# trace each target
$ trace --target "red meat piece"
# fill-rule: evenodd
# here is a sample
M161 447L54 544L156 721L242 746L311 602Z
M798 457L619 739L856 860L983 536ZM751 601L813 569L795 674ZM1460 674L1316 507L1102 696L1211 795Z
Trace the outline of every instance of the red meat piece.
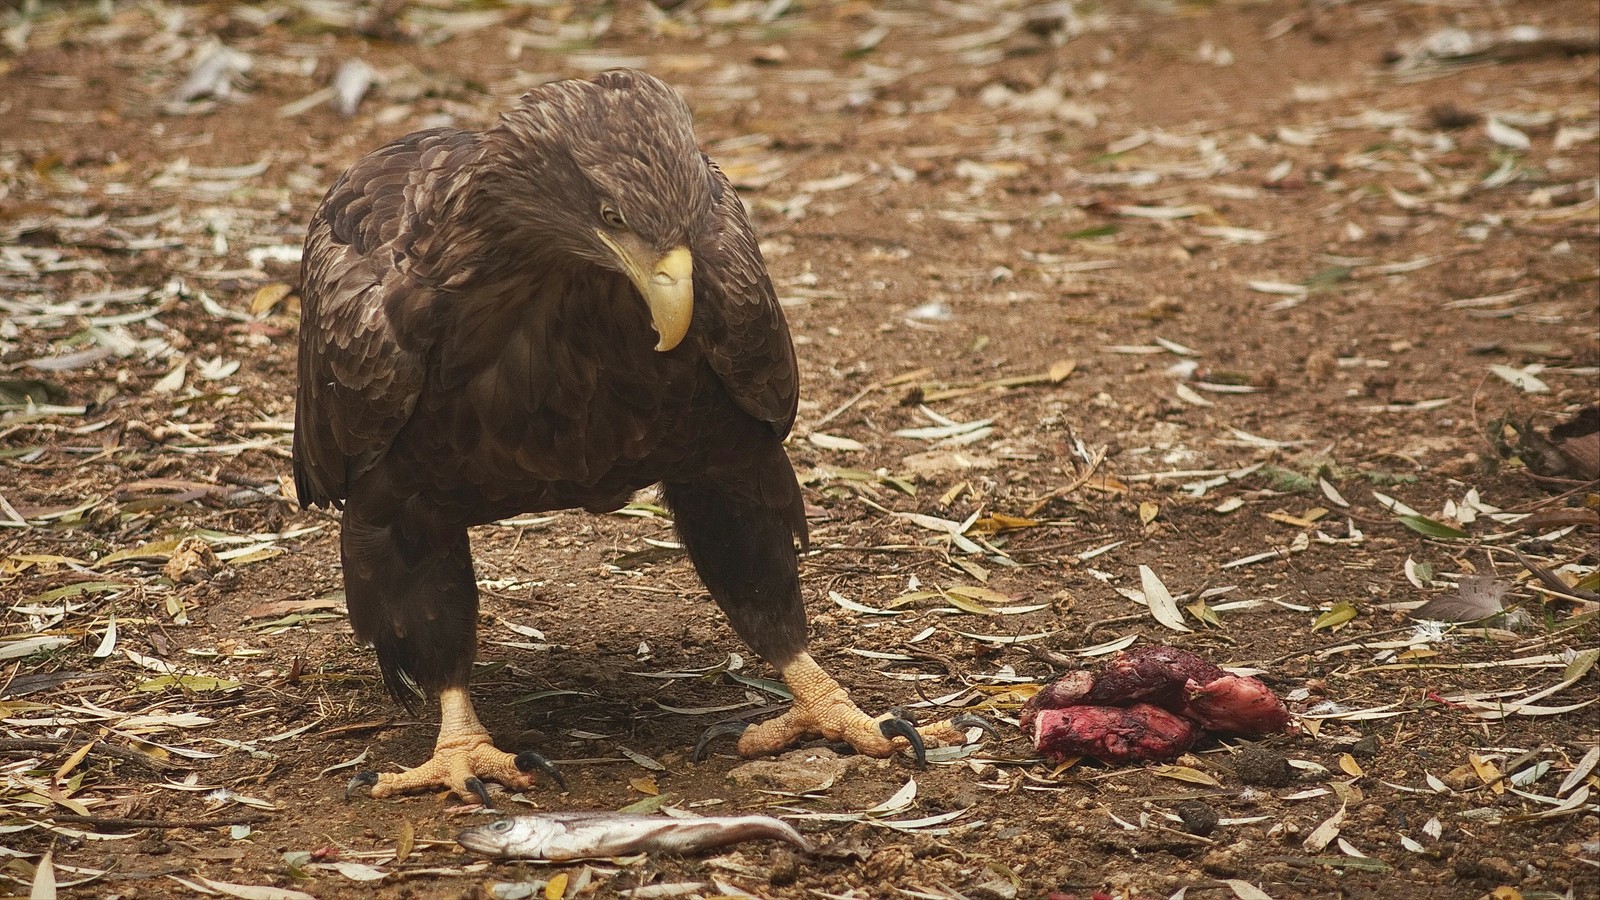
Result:
M1019 717L1024 733L1030 735L1039 751L1050 757L1091 756L1106 762L1172 759L1187 750L1204 732L1251 737L1292 730L1290 713L1280 699L1258 678L1232 675L1194 653L1166 646L1146 645L1115 655L1097 675L1084 671L1068 672L1046 685L1023 705Z
M1025 732L1029 729L1038 711L1044 709L1069 707L1081 703L1095 683L1094 675L1082 670L1066 673L1044 686L1024 703L1019 714L1019 722Z
M1207 731L1223 734L1252 737L1289 731L1291 717L1283 702L1262 682L1254 677L1224 675L1206 684L1190 681L1186 688L1187 701L1182 712L1188 718L1198 723Z
M1145 700L1178 712L1181 708L1185 683L1192 681L1203 686L1224 676L1223 670L1192 652L1160 645L1142 645L1116 655L1094 681L1093 687L1086 696L1086 702L1099 705L1123 706Z
M1141 760L1169 760L1183 754L1194 742L1199 732L1193 724L1157 706L1139 703L1127 708L1092 706L1076 706L1038 710L1033 719L1033 740L1037 749L1048 757L1056 759L1077 756L1090 756L1107 763L1120 763Z

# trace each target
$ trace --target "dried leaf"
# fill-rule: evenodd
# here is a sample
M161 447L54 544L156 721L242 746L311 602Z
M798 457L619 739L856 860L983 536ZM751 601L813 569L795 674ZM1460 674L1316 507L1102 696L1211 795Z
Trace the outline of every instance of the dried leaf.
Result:
M1010 604L1015 598L1001 592L986 588L966 585L957 585L945 589L946 595L956 595L987 604Z
M1487 136L1496 143L1513 150L1524 151L1531 149L1531 141L1527 134L1495 117L1491 116L1486 120L1485 129Z
M1036 527L1042 523L1038 520L1001 513L993 513L975 521L968 530L967 534L997 534Z
M890 616L900 615L903 611L896 609L884 609L868 606L849 599L835 591L829 591L828 597L838 605L850 611L869 615Z
M1335 630L1341 626L1355 619L1358 614L1358 608L1346 601L1339 601L1316 618L1311 626L1313 631L1325 629Z
M1600 659L1600 648L1592 648L1578 652L1563 670L1562 683L1575 683L1590 671Z
M1600 762L1600 744L1591 748L1587 752L1567 775L1556 792L1557 796L1564 796L1586 780Z
M621 808L617 811L624 813L650 814L659 811L670 800L670 795L662 794L655 796L648 796Z
M819 432L813 432L808 437L808 441L814 445L824 449L848 452L858 451L867 449L866 445L851 438L836 436Z
M1346 816L1346 808L1342 803L1340 808L1305 838L1302 845L1305 850L1313 853L1322 851L1339 835L1339 831Z
M1426 589L1432 580L1432 566L1428 563L1418 563L1413 559L1408 557L1404 565L1404 570L1408 581L1414 586L1420 589Z
M1183 606L1189 613L1198 620L1208 625L1218 628L1222 627L1222 622L1213 610L1204 599L1198 598Z
M51 635L40 635L11 640L0 641L0 660L4 660L25 657L40 652L59 648L75 643L70 637Z
M1138 569L1145 601L1153 617L1162 625L1172 630L1182 632L1192 632L1191 628L1184 623L1182 614L1170 592L1150 567L1141 564Z
M114 614L109 616L106 630L100 642L92 653L92 658L101 659L108 657L114 652L117 640L117 629L116 618Z
M415 828L412 822L407 818L402 817L397 833L395 843L395 864L404 863L414 849L415 839Z
M1200 395L1186 384L1179 382L1174 387L1176 395L1185 402L1195 406L1210 407L1215 406L1214 402Z
M386 877L387 873L375 867L358 862L342 860L324 864L344 877L357 882L372 882L381 880Z
M290 285L280 282L264 285L256 290L249 304L249 311L252 316L262 317L273 309L291 293L292 289Z
M895 814L908 809L917 795L919 788L914 778L908 778L907 782L891 796L878 804L863 811L864 816L883 816Z
M952 629L952 633L977 641L996 644L1013 644L1024 643L1049 637L1057 633L1052 631L1021 635L994 635L973 633Z
M164 674L135 685L134 690L145 692L155 692L177 687L187 691L198 692L231 690L240 687L240 682L211 676L192 674Z
M1147 526L1156 519L1160 512L1160 504L1153 501L1140 501L1138 513L1141 526Z
M644 754L626 747L618 747L619 751L629 759L642 767L652 771L666 771L666 766Z
M176 364L162 377L151 386L151 391L158 394L168 394L175 393L183 387L187 373L187 357L180 357Z
M1191 767L1178 765L1161 765L1150 768L1151 773L1155 775L1191 783L1215 787L1221 787L1221 783L1207 773Z
M1342 771L1354 778L1362 778L1366 773L1352 755L1348 753L1342 753L1338 759L1338 765Z
M67 758L55 772L52 779L56 783L60 783L73 769L77 767L93 748L95 742L90 740Z
M1343 508L1348 508L1349 504L1335 486L1324 478L1318 477L1319 487L1326 498L1337 506Z
M1246 881L1239 879L1223 879L1224 883L1228 885L1238 900L1274 900L1271 896L1258 887Z
M46 850L36 867L30 886L29 900L57 900L57 884L53 862L53 854L52 850Z
M1491 785L1494 792L1498 794L1504 793L1506 788L1502 778L1499 768L1476 753L1471 753L1468 758L1469 764L1482 784Z
M1548 385L1537 377L1529 370L1535 368L1542 369L1542 366L1530 366L1524 369L1520 369L1500 364L1493 364L1489 366L1491 372L1518 389L1526 393L1547 393L1551 390Z
M142 545L112 552L101 558L96 567L103 569L111 565L128 561L154 559L165 561L177 548L184 538L174 537L149 542Z
M244 612L244 618L249 619L275 618L295 613L305 613L340 609L342 605L340 597L329 596L312 599L272 601L254 606ZM543 640L543 634L537 634L531 635Z
M1468 537L1467 533L1459 529L1422 515L1399 515L1398 521L1415 531L1429 537L1444 539L1458 539Z
M959 593L953 589L944 596L946 601L961 611L980 616L990 616L997 615L995 611L976 600Z

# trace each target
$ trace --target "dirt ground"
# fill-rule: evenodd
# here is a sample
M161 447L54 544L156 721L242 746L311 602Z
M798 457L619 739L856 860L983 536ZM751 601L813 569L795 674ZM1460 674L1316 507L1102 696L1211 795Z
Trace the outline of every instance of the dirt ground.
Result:
M136 3L0 4L0 759L0 872L11 895L157 897L524 896L1017 897L1600 897L1600 811L1592 752L1600 740L1595 483L1535 452L1534 438L1600 397L1596 254L1600 97L1591 0L1219 2L686 2L666 12L637 3ZM810 749L752 769L721 745L700 765L688 752L707 725L779 704L770 670L740 645L702 590L649 491L623 513L535 516L474 531L483 606L475 697L499 745L555 758L571 786L495 796L501 811L631 809L785 814L822 847L814 856L759 842L714 853L553 866L472 859L452 837L489 814L447 796L343 797L351 773L419 764L435 735L390 702L342 614L336 517L300 511L289 480L299 244L317 199L344 167L385 140L425 126L481 127L529 85L618 65L646 67L684 91L704 142L749 204L799 350L804 394L790 453L806 485L814 547L802 563L815 652L865 708L964 706L999 723L1000 739L936 754L928 769ZM1300 718L1302 734L1204 743L1169 767L1045 763L1014 727L1018 706L1041 681L1134 641L1177 644L1261 675ZM1415 606L1490 594L1507 610L1481 622L1419 625ZM1175 594L1182 632L1155 620L1146 596Z

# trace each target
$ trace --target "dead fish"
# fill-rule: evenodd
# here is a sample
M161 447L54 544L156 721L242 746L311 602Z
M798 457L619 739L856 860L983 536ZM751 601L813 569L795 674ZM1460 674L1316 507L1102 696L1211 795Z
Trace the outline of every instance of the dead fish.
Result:
M679 819L653 815L600 812L560 812L511 816L464 830L456 838L468 850L495 857L557 861L613 857L645 852L687 853L754 839L773 839L785 841L809 853L812 845L789 824L765 815L717 816Z

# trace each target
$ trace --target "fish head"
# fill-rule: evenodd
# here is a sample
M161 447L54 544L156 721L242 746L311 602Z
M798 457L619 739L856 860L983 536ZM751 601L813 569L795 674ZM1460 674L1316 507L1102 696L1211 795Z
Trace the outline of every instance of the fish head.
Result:
M554 836L562 830L559 825L534 816L514 816L501 818L491 822L466 829L457 835L457 842L467 849L484 855L541 859L543 850Z

